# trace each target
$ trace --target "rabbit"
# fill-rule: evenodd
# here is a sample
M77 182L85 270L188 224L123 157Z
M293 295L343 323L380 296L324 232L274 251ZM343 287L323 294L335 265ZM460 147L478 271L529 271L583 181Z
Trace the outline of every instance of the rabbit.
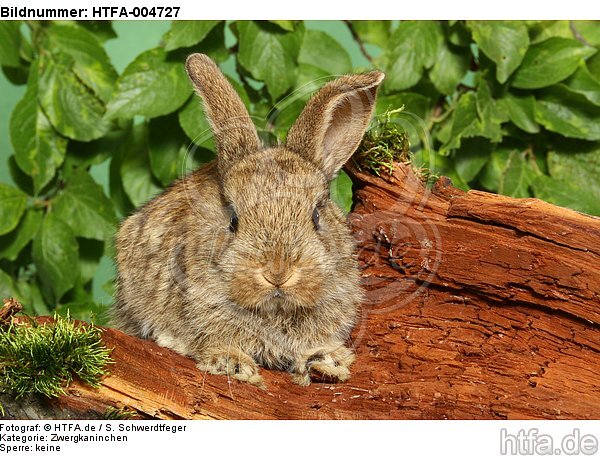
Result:
M215 138L218 158L177 181L122 222L116 237L117 294L112 316L114 326L134 336L153 339L160 345L194 359L199 369L265 387L259 367L289 372L296 384L309 385L312 377L335 381L347 381L355 355L345 344L357 319L363 293L353 240L342 211L329 197L329 184L360 144L373 112L377 89L385 75L378 71L339 77L323 86L308 102L288 133L285 145L264 147L241 99L213 61L207 55L195 54L188 56L185 68L201 100Z

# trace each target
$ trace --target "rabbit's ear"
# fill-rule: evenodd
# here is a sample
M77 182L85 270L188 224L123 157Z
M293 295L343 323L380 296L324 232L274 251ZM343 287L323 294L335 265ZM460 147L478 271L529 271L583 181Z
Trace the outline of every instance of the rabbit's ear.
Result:
M321 167L328 179L333 179L358 146L369 123L374 108L377 88L384 79L384 73L376 71L360 74L343 76L329 83L319 90L309 101L299 117L289 131L286 145L290 149Z
M217 148L219 169L222 173L228 169L232 161L238 159L242 154L254 152L260 148L260 141L253 123L244 104L232 86L222 73L216 64L207 56L203 54L191 54L186 61L186 70L197 92L201 97L204 103L204 109L214 134Z

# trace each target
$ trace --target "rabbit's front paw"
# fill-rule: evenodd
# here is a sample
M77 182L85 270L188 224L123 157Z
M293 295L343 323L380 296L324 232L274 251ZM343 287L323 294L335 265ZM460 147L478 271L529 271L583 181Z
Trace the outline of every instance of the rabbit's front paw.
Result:
M350 372L349 367L355 359L355 355L347 347L338 345L334 348L328 347L322 347L312 350L304 355L302 365L298 372L293 375L293 380L297 383L303 386L307 386L312 378L323 381L337 381L344 382L350 378Z
M265 389L264 381L262 377L259 373L259 368L257 364L251 357L240 351L222 350L224 351L215 350L208 353L204 353L197 365L198 368L211 374L224 375L241 381L250 383Z
M352 363L346 362L345 358L339 359L332 353L317 353L307 360L307 366L311 377L321 380L330 381L339 381L344 382L350 378L350 372L348 366Z

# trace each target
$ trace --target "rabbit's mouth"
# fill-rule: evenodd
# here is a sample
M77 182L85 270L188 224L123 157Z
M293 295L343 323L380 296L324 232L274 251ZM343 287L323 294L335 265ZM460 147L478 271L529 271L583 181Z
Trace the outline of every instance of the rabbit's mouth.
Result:
M229 299L248 310L259 311L270 309L285 313L286 309L293 311L302 308L314 308L322 298L322 291L325 287L325 278L324 269L318 258L309 255L299 258L289 255L277 255L271 254L268 259L258 259L236 252L227 252L230 256L223 256L222 261L227 267L224 271L224 278L228 284Z
M244 277L236 276L232 284L231 297L233 301L246 308L261 312L292 313L300 308L310 308L315 306L319 298L317 290L321 289L322 283L313 283L309 285L302 280L301 274L292 274L287 280L281 279L277 281L265 279L261 273L254 273Z
M275 299L283 299L285 296L284 292L281 289L277 288L272 292L272 298Z
M315 303L313 301L309 302L302 300L294 294L282 289L274 289L259 301L256 306L256 310L259 314L274 315L293 315L300 309L306 309L314 307Z

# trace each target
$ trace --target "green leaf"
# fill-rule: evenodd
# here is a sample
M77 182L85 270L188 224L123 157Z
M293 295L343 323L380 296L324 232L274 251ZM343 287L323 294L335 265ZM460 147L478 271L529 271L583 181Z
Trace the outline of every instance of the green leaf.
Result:
M32 45L27 39L23 38L21 41L20 46L19 53L21 57L25 62L30 63L34 60L35 57L34 52Z
M12 278L6 273L0 269L0 300L9 298L16 297L16 292Z
M455 167L457 172L464 181L468 183L474 179L485 165L489 159L492 147L489 141L482 138L474 138L463 141L460 149L455 151Z
M588 44L597 48L600 47L600 21L596 20L586 20L582 21L569 21L577 32Z
M513 147L502 145L491 152L488 162L479 175L479 180L486 189L517 198L525 198L531 196L530 189L532 183L536 176L540 174L533 159L528 152L523 152Z
M5 184L0 183L0 236L10 232L16 228L25 210L27 201L27 195L18 189Z
M16 282L16 293L24 307L24 313L31 315L50 315L50 311L42 295L39 285L33 280L27 280L21 279Z
M600 124L598 120L600 117L600 107L593 105L582 95L576 94L571 92L563 86L556 86L546 92L538 98L535 107L535 120L541 124L547 129L560 134L566 137L590 140L600 140Z
M152 119L149 126L149 150L150 166L155 177L159 180L163 187L167 187L170 183L186 174L186 160L189 141L181 130L177 117L169 116Z
M104 251L104 242L92 239L76 238L79 246L79 269L80 267L79 281L83 284L90 282L94 277Z
M246 21L237 22L239 33L239 47L238 60L241 65L252 74L253 79L264 81L273 100L277 99L293 86L296 78L297 70L297 61L302 43L304 32L304 27L300 25L292 32L284 32L279 28L264 22Z
M525 132L534 134L539 132L540 130L539 126L535 120L534 113L535 103L535 99L532 95L518 94L511 92L507 92L503 98L498 100L498 102L506 112L511 122L515 124L519 128Z
M415 85L421 78L424 68L429 68L433 66L438 55L440 46L443 41L443 31L441 25L436 21L402 21L389 39L386 52L387 68L386 86L388 91L398 91L407 89Z
M110 131L106 135L99 139L91 142L85 143L74 141L70 141L67 148L67 153L64 164L63 169L64 174L68 176L72 169L77 168L87 168L91 166L100 164L114 156L116 152L120 147L128 133L126 128L124 129L118 129Z
M17 67L21 66L20 54L19 52L22 38L20 30L21 22L19 21L10 21L2 20L0 23L0 66Z
M272 20L268 21L270 22L277 25L283 29L284 30L289 32L293 32L295 29L295 21L291 20Z
M352 181L342 169L337 177L331 182L330 187L331 198L346 214L349 213L352 207Z
M528 50L521 65L517 70L511 83L513 87L525 89L535 89L550 86L565 79L575 72L582 60L596 53L595 49L584 45L576 40L558 37L552 37L540 43L531 46Z
M86 290L82 290L80 300L73 301L58 305L55 310L58 314L66 317L67 313L73 319L92 323L96 325L106 326L110 324L110 319L107 314L109 309L104 305L94 301Z
M363 42L381 47L382 48L386 47L391 33L391 21L381 20L354 20L351 24L353 30Z
M136 115L140 115L150 118L165 115L174 111L184 104L192 92L192 87L185 72L183 61L169 61L166 52L163 48L155 48L142 53L126 68L117 81L117 85L112 97L108 104L106 117L110 119L119 118L131 118Z
M189 21L172 21L171 28L167 31L163 37L164 46L166 51L171 51L179 48L192 46L201 42L220 21L211 20L201 21Z
M418 168L423 167L429 170L432 175L442 175L450 178L454 186L465 191L469 190L469 186L456 171L454 165L454 161L447 157L426 149L420 149L412 155L411 161L412 165Z
M112 66L109 58L104 49L94 35L83 28L77 26L59 25L54 24L47 29L46 41L44 45L52 53L63 53L69 55L73 60L72 71L81 82L91 89L98 98L105 102L110 98L117 77L117 73Z
M547 154L548 172L552 177L552 183L547 179L541 179L533 184L537 196L550 202L594 215L600 215L600 160L600 144L580 141L568 141Z
M192 97L179 112L179 122L181 127L188 137L196 144L214 151L215 147L213 134L209 123L204 111L202 100L198 97Z
M496 101L492 98L491 91L487 82L483 79L480 83L476 93L476 103L477 111L480 121L480 125L481 129L480 134L485 137L496 143L500 142L502 138L501 124L509 119L507 115L497 104Z
M577 182L560 179L556 179L545 175L541 175L536 177L533 183L533 189L536 197L543 200L556 205L569 208L592 215L600 216L600 211L599 196L588 192L580 187Z
M565 86L569 91L583 95L589 101L597 106L600 106L600 81L591 74L584 62L582 62L576 72L565 82Z
M451 24L449 23L453 21L448 21L447 30L447 36L449 42L456 46L464 47L468 47L471 43L471 35L465 28L462 22L456 21Z
M600 81L600 53L597 53L586 61L586 65L589 70L590 74L597 80Z
M439 92L445 95L450 95L455 91L457 86L469 69L470 63L470 53L468 49L463 49L450 46L444 41L440 46L438 55L436 61L429 74L431 81Z
M148 128L147 124L140 124L133 127L131 134L124 149L124 156L120 168L120 174L123 187L125 192L135 207L139 207L162 191L162 189L153 176L150 166L150 162L148 148Z
M164 117L151 119L149 126L149 155L151 168L154 175L160 182L164 188L178 178L182 177L197 166L197 159L199 155L182 130L179 124L178 118L174 115ZM193 101L197 103L197 100L190 100Z
M281 142L284 142L290 127L296 120L306 105L306 100L302 97L297 98L295 97L291 97L277 104L277 111L273 112L267 121L276 128L272 131ZM302 65L305 69L308 65Z
M468 24L472 31L473 38L483 53L496 63L496 78L500 83L504 83L519 66L523 60L529 45L529 37L527 28L522 21L469 21Z
M561 178L585 184L585 187L597 193L600 193L600 181L598 177L600 174L600 143L592 143L585 141L566 141L561 143L553 150L548 152L547 160L549 174L556 178Z
M121 167L124 156L128 151L123 145L128 146L131 142L131 127L130 127L127 134L127 138L119 149L117 155L110 161L109 172L109 189L111 201L112 201L120 217L128 216L136 209L130 200L125 191L121 176Z
M443 144L447 144L451 138L451 131L453 118L449 115L448 117L442 118L439 122L434 124L431 131L434 139L438 141ZM438 152L443 155L448 155L448 150L441 147Z
M508 166L510 156L512 149L505 147L499 147L492 150L490 155L486 164L480 173L478 178L481 183L487 190L498 193L500 189L501 181L503 180L505 171Z
M94 133L99 127L106 127L94 118L104 115L104 103L110 96L117 75L106 53L94 35L73 21L61 24L54 24L44 29L44 33L38 35L37 45L45 51L41 53L39 66L40 70L40 89L38 95L47 115L55 128L65 135L88 141L91 136L99 137L102 133ZM81 111L84 115L79 122L71 122L68 110L74 107L84 107ZM22 57L31 61L32 57L27 44L22 50ZM88 121L88 111L91 111L92 119ZM59 106L54 106L53 102L61 102Z
M20 253L29 243L34 237L37 232L42 221L42 211L30 209L26 211L16 228L11 232L0 237L0 258L5 258L13 262L16 260Z
M54 214L50 213L45 217L39 232L34 240L32 254L43 289L52 297L54 301L58 301L66 292L72 288L79 274L78 265L79 258L78 253L78 245L71 228Z
M376 111L377 115L382 114L388 111L400 108L404 106L403 112L410 116L415 116L419 119L424 120L428 120L432 106L432 99L418 93L408 92L402 92L394 95L385 95L377 97Z
M315 92L331 79L332 74L327 71L308 64L300 63L298 66L298 75L294 87L294 100L303 100L305 103L310 97ZM287 98L284 102L288 102ZM270 108L266 110L269 112Z
M225 43L225 22L222 21L214 27L203 40L200 44L192 48L196 52L201 52L211 57L215 62L220 63L224 62L230 58L230 52ZM185 52L184 56L181 59L183 62L189 53L187 49L181 49L180 52Z
M78 21L77 24L78 26L82 27L94 35L94 36L101 44L109 40L117 37L117 35L113 28L111 21L93 20L86 20L84 21Z
M90 92L90 88L83 83L75 69L76 61L71 55L57 51L50 55L44 54L40 57L39 66L38 99L44 111L54 128L61 134L69 138L81 141L89 141L99 138L108 132L111 126L109 122L104 119L105 108L102 100Z
M531 44L537 44L549 38L554 37L573 38L573 33L570 28L569 21L565 20L555 20L551 21L545 20L543 21L538 21L530 26L530 30Z
M298 58L298 63L311 65L320 69L330 75L339 75L347 73L351 71L352 65L350 57L344 48L333 38L328 34L324 32L316 30L308 30L304 33L304 37Z
M452 120L452 124L449 141L444 146L442 152L460 147L461 139L477 136L481 133L481 125L478 117L477 108L477 98L475 92L467 92L461 96L456 105Z
M108 239L114 234L116 223L116 214L112 203L104 193L102 187L96 183L85 169L81 169L74 172L67 181L64 188L52 202L53 213L70 226L76 236L85 238L101 240Z
M529 189L532 181L535 177L529 164L526 159L525 154L517 150L509 152L507 164L502 173L502 177L500 181L499 193L518 198L526 198L531 196Z
M26 175L19 167L16 162L14 154L8 158L8 167L12 181L14 182L19 189L23 191L29 195L34 195L33 186L33 182L30 176Z
M39 105L37 99L38 90L35 72L30 75L29 87L23 97L15 107L11 115L9 127L11 143L15 152L15 159L20 169L32 178L35 194L39 193L51 180L63 162L66 152L67 140L61 137L54 129Z

